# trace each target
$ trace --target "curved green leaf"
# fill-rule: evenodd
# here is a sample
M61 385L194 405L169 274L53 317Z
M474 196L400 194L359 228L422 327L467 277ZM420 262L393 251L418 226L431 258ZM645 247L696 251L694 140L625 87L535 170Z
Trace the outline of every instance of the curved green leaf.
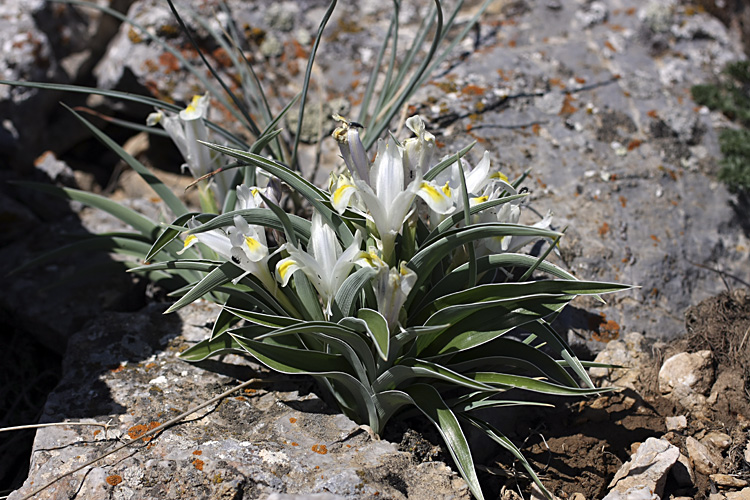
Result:
M415 405L436 427L443 438L454 461L459 469L459 471L470 487L472 494L480 500L484 499L474 465L473 460L468 442L453 411L447 406L440 394L434 387L424 384L415 384L404 391L412 398Z

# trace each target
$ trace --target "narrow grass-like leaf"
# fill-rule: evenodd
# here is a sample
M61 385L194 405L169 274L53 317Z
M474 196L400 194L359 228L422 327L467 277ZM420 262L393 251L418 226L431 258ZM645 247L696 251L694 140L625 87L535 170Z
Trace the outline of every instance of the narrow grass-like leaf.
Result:
M226 306L224 309L241 318L256 324L280 328L297 325L303 321L295 318L269 314L232 307Z
M251 208L249 209L238 210L222 214L218 216L214 216L198 227L189 231L190 234L196 234L233 225L234 216L241 215L250 225L257 225L283 231L285 230L284 224L272 210L267 208ZM311 221L291 214L286 214L296 237L301 239L305 244L309 241L311 234Z
M318 47L323 36L323 32L337 4L337 0L331 0L320 24L309 55L305 73L303 80L303 85L300 102L300 108L291 162L290 163L293 168L296 168L298 147L301 137L305 107L307 100L307 94L313 66Z
M177 217L189 212L183 202L156 176L140 162L122 148L108 136L71 108L63 103L61 105L68 110L82 123L92 132L97 139L114 152L144 180L165 203Z
M568 372L564 369L552 358L542 351L518 341L504 338L499 338L480 346L451 355L445 361L439 357L430 360L438 363L445 364L456 371L463 373L470 370L475 371L482 368L490 368L494 361L506 360L511 365L524 367L538 375L543 375L562 384L574 387L579 386ZM501 366L498 362L494 366ZM517 364L512 360L518 360Z
M204 143L211 148L228 155L247 162L252 165L262 169L278 177L289 185L300 194L318 211L334 230L344 246L348 246L353 240L353 234L338 214L326 205L322 200L328 200L328 195L295 172L278 163L255 154L214 144Z
M586 386L591 388L595 387L586 370L578 358L571 351L564 339L549 325L547 321L540 319L540 320L526 324L524 328L537 336L546 343L548 347L558 354L583 381Z
M156 255L167 247L173 240L179 236L181 232L171 227L166 227L153 244L151 248L144 258L145 263L151 261ZM192 217L200 215L199 213L191 212L180 216L170 225L175 226L184 226ZM193 252L186 257L195 257L198 255Z
M448 217L435 227L431 233L422 241L421 245L427 245L441 234L448 230L452 229L457 224L464 220L464 214L460 212ZM524 193L504 197L479 203L469 208L469 215L475 215L487 209L529 196Z
M495 428L485 421L462 413L461 418L469 422L481 430L494 441L501 445L505 449L511 453L517 460L519 460L534 482L540 489L548 500L553 500L554 497L548 492L529 463L515 444L506 437Z
M461 149L457 153L446 158L441 161L424 174L424 180L429 181L433 180L444 170L457 161L458 158L464 156L473 148L477 141L473 141L468 145Z
M417 273L417 281L407 299L405 307L407 308L420 292L421 286L430 274L434 267L454 249L468 242L483 238L499 236L518 235L544 238L545 237L554 238L558 233L549 230L514 224L496 223L478 224L449 231L426 247L421 249L409 262L408 266Z
M165 313L173 312L191 303L209 293L213 291L218 287L227 283L243 275L244 271L230 262L226 262L213 269L198 283L187 293L165 311Z

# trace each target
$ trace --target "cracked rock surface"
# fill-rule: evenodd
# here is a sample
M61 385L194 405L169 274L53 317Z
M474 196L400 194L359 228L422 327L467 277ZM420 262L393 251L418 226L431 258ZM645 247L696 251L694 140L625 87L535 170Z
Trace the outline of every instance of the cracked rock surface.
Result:
M10 500L18 500L31 491L127 440L134 444L96 463L89 471L72 474L32 497L36 499L82 498L95 499L266 498L306 498L309 493L328 499L382 498L469 499L468 489L462 479L441 462L417 463L411 454L398 451L394 444L373 439L348 418L334 412L312 392L309 378L290 379L269 373L237 356L230 356L221 367L213 361L197 366L180 361L176 353L206 336L215 308L199 303L170 316L163 316L164 305L150 305L138 313L114 313L102 315L70 340L61 383L48 399L41 422L110 423L110 429L84 425L57 426L40 429L35 440L30 473L25 485L10 496ZM261 379L256 384L186 418L183 422L152 437L139 438L144 432L238 384L234 377Z

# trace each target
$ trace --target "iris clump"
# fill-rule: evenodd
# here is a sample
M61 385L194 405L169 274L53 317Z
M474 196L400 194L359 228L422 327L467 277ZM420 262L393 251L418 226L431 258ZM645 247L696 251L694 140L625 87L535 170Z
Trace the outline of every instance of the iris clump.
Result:
M399 2L394 2L394 15L379 52L355 122L339 116L333 136L340 150L342 169L329 165L333 173L326 188L314 185L299 173L297 151L299 132L291 138L277 126L298 101L301 125L313 62L324 29L337 3L331 0L310 52L301 94L273 114L254 71L239 49L242 42L232 30L221 34L197 19L227 52L241 77L245 99L239 99L206 60L202 60L217 81L206 80L205 68L192 66L176 51L144 29L142 35L160 43L206 86L207 94L194 97L185 108L149 97L88 88L23 82L2 83L106 95L156 107L147 120L150 132L169 136L180 151L200 193L201 212L193 212L150 171L79 114L72 112L96 137L111 148L148 183L175 216L169 225L155 221L101 196L73 189L42 185L35 188L105 210L132 226L136 232L99 235L32 260L25 268L35 268L67 254L101 248L131 256L131 270L169 288L177 299L168 311L174 311L202 298L221 305L210 336L180 355L191 362L227 352L244 353L280 373L314 376L324 397L352 419L380 435L389 421L410 409L419 411L439 431L458 469L476 498L484 498L465 430L471 426L511 453L545 493L544 487L515 444L477 412L539 403L524 400L523 392L578 396L598 393L581 362L551 325L564 306L579 295L600 295L629 288L623 284L583 281L548 260L563 234L552 229L552 212L532 224L521 223L526 196L521 186L526 174L512 179L492 165L490 151L483 152L475 162L466 161L472 145L438 159L435 138L420 115L406 119L407 138L386 134L395 116L471 28L491 1L486 0L453 39L448 38L462 2L458 2L445 24L440 0L433 7L402 60L397 60ZM209 106L213 99L225 107L253 140L249 142L210 120ZM534 242L547 242L538 257L523 253ZM420 63L421 44L433 32L435 38ZM127 22L131 21L116 12L90 4ZM378 78L381 66L387 66L384 78ZM180 26L185 26L169 0Z

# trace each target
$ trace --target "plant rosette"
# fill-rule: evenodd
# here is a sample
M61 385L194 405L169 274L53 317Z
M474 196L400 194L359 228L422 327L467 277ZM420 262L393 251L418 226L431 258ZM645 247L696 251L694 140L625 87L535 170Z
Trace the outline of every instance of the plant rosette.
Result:
M517 447L498 430L478 416L475 410L537 404L516 398L518 390L558 395L584 395L602 392L592 385L584 366L549 324L576 295L599 295L629 288L622 284L581 281L546 259L562 235L550 228L550 215L531 226L518 223L525 194L518 189L523 177L513 182L491 168L488 152L472 169L463 158L471 146L434 164L435 140L417 115L405 122L414 135L400 143L392 137L379 140L374 161L370 161L359 135L361 125L343 119L334 133L348 171L332 176L327 191L315 186L284 165L252 152L207 143L208 147L287 185L311 207L311 220L283 211L276 188L240 185L236 189L237 209L220 215L204 214L179 218L156 240L151 256L185 232L184 248L191 257L153 263L134 270L142 272L201 272L203 277L176 292L182 296L168 309L173 311L205 296L224 304L209 337L180 355L191 362L230 351L248 354L269 368L285 374L311 375L346 415L378 434L399 411L415 406L437 429L475 497L483 498L464 427L473 425L518 458L538 485L543 487ZM538 258L519 252L526 244L545 239L549 247Z

